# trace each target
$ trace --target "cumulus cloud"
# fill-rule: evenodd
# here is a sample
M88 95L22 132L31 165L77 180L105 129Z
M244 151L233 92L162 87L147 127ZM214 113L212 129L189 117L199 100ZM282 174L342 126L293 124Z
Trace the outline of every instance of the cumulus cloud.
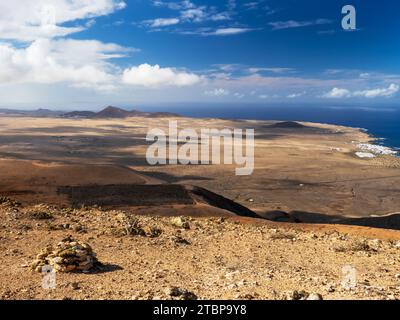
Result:
M334 88L328 92L323 95L324 98L342 98L359 97L370 98L385 97L389 97L394 95L400 90L400 86L395 84L391 84L386 88L381 88L365 90L360 90L352 92L350 90L341 88Z
M110 0L48 0L28 1L22 0L11 4L7 2L0 2L0 39L6 40L0 43L0 85L11 84L47 84L66 83L70 86L83 88L108 89L117 87L122 83L149 87L172 86L182 87L192 85L200 81L201 77L195 74L170 68L161 68L157 65L153 66L145 64L124 71L110 60L123 57L136 50L127 48L111 43L105 43L95 40L79 40L67 39L65 36L78 31L95 23L94 17L108 14L125 6L124 1ZM159 19L152 22L154 26L159 26L177 23L174 19ZM85 19L83 27L59 26L64 23ZM14 41L24 41L23 46Z
M323 95L324 98L342 98L351 96L351 92L349 90L341 88L333 88L332 90L328 92Z
M110 59L124 56L128 50L116 44L106 44L93 40L82 40L62 39L56 40L43 39L32 42L27 48L16 48L9 44L0 44L0 84L21 83L36 83L47 84L61 82L70 82L75 85L84 87L95 86L108 86L114 80L113 69L116 68L107 61Z
M20 0L16 1L0 1L0 39L4 39L22 41L33 41L39 38L50 38L63 36L83 30L87 26L68 26L62 25L68 22L72 22L83 19L89 19L100 16L109 14L125 7L125 2L118 0L89 0L81 1L59 0L38 0L34 1L28 0Z
M388 97L392 96L398 92L400 88L399 85L393 84L389 84L391 85L387 88L381 88L373 89L369 90L357 91L353 93L353 96L358 96L368 98L384 97Z
M123 83L136 86L141 86L151 88L155 88L167 86L172 86L181 87L194 85L200 82L202 78L194 73L190 73L172 68L162 68L158 65L140 64L142 65L137 66L127 69L123 72Z
M120 0L20 0L14 2L0 1L0 85L21 84L47 84L66 83L70 86L87 88L104 89L114 88L120 81L122 72L116 64L112 63L111 59L123 57L136 50L127 48L111 43L105 43L95 40L75 40L66 38L71 34L94 26L96 17L107 15L125 7L125 2Z

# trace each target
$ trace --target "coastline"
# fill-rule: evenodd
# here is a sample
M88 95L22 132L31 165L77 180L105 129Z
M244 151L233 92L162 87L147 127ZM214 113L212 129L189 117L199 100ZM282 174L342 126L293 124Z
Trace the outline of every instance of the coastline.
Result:
M250 105L245 108L236 105L229 108L220 106L215 106L207 108L194 110L179 108L172 108L173 111L183 114L185 116L193 116L198 118L205 117L221 118L230 120L241 119L248 119L264 121L274 120L281 121L295 121L304 122L323 123L354 128L359 128L366 131L374 140L378 140L380 143L372 142L372 143L389 147L395 150L400 149L400 129L397 123L400 116L400 108L395 108L388 113L378 108L370 110L352 108L340 109L340 113L335 109L327 107L320 107L306 106L301 109L289 106L279 106Z
M384 141L387 139L383 137L378 137L369 132L369 130L364 128L355 128L366 133L370 137L370 141L367 143L358 143L357 146L361 151L359 152L360 158L375 158L378 156L392 156L398 158L400 157L400 152L399 154L400 147L394 147L387 145L383 142L378 144L379 141Z
M161 118L137 117L118 119L80 119L56 118L0 117L0 158L61 164L50 173L56 177L48 182L62 186L66 184L60 177L64 165L80 165L84 166L103 165L126 168L159 183L169 183L198 186L213 192L262 214L273 211L290 212L294 211L311 212L323 215L357 216L382 215L398 211L400 204L396 191L398 186L397 171L400 166L399 158L388 155L380 155L373 159L360 159L354 153L360 151L352 141L359 143L371 143L375 138L364 131L353 127L319 123L301 122L304 126L276 126L277 121L254 120L233 120L165 117ZM230 165L190 166L175 165L161 166L149 166L146 160L146 152L149 145L144 138L150 128L168 129L169 120L179 120L179 128L192 128L197 131L202 128L254 128L256 133L255 142L255 170L251 176L239 177L235 175L235 166ZM26 185L31 175L28 169L26 177L19 182L10 176L8 181L21 190L36 190ZM110 181L103 172L92 176L90 183L96 182L100 185ZM4 177L9 176L9 170L4 169ZM4 184L4 190L10 189L10 184ZM369 180L368 185L358 183L365 180ZM78 181L87 181L79 177ZM380 199L387 199L383 204Z
M231 121L212 119L134 117L123 119L0 118L0 159L8 155L9 161L0 161L1 191L0 215L3 220L0 232L5 253L0 273L0 296L5 299L171 299L171 288L178 286L203 299L247 299L250 293L259 299L285 299L294 290L322 293L326 299L383 297L381 290L367 293L364 285L357 291L340 291L341 271L351 253L353 264L361 270L368 263L368 269L361 274L374 285L385 288L385 294L399 294L392 287L400 242L400 216L395 214L400 206L400 178L397 170L381 162L393 156L383 155L371 160L360 159L354 156L357 145L351 142L370 143L374 138L357 128L317 123L300 122L304 126L266 121ZM232 165L174 165L150 167L145 161L147 145L144 138L149 128L168 128L168 120L178 120L183 128L256 128L255 173L250 176L235 176ZM49 291L40 290L41 274L30 271L29 267L47 245L54 245L69 235L79 242L88 243L102 263L110 269L90 277L86 274L60 274L60 289ZM116 203L76 207L70 194L101 200L111 198ZM239 216L244 208L251 210L257 217ZM393 272L382 272L382 265L393 266ZM127 199L141 202L122 205ZM317 281L303 281L312 278L319 274Z

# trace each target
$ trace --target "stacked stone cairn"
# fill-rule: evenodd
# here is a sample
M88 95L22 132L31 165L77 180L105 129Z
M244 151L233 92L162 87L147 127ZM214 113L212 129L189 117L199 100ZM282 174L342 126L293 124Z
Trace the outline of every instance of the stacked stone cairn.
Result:
M90 245L76 241L69 236L58 243L56 247L49 246L41 251L31 266L33 270L41 273L44 267L49 266L53 268L55 272L88 272L97 265L99 264L95 254L90 246Z

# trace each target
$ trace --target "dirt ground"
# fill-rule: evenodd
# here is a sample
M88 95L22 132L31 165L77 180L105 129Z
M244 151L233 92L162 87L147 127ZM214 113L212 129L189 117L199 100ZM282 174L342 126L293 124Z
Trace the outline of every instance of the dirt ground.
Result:
M400 234L395 231L380 232L378 238L361 235L369 229L363 228L333 226L309 229L299 226L272 223L263 220L228 218L181 218L185 223L184 228L169 217L138 216L125 211L107 211L96 209L66 210L38 207L11 208L3 205L1 209L0 246L2 254L0 273L0 298L8 299L184 299L188 297L202 299L301 299L313 294L321 295L323 299L400 299ZM103 267L90 273L56 273L56 288L47 290L42 287L43 274L31 270L30 265L43 248L57 243L68 235L91 245ZM137 228L142 228L146 234L141 235L127 234L124 220L127 216L135 219ZM52 215L41 220L32 213L44 209ZM186 295L174 296L177 287ZM150 230L158 230L157 236Z
M333 299L400 299L400 230L399 206L400 160L391 156L380 156L371 160L356 158L357 143L371 141L370 137L359 129L306 123L301 126L276 126L274 122L236 121L177 118L180 128L254 128L256 133L255 172L250 176L235 176L235 165L148 166L144 157L149 143L144 140L149 128L167 129L169 119L136 118L105 120L0 117L0 283L0 298L5 299L225 299L299 299L314 298ZM43 275L31 270L30 265L44 247L56 244L68 235L91 245L102 265L88 273L56 273L57 286L50 291L42 287Z
M42 118L14 118L0 117L0 158L9 159L28 160L28 166L25 170L21 164L13 170L16 174L10 174L10 166L0 166L0 173L6 189L10 183L19 184L33 183L30 174L19 173L30 169L31 162L35 161L53 168L48 170L54 172L38 173L52 176L48 184L71 182L58 166L63 165L82 166L73 172L77 184L98 182L105 183L138 179L138 173L148 183L174 183L200 186L238 202L261 214L277 210L287 212L295 211L314 214L363 217L396 213L400 205L398 194L400 190L400 160L390 156L383 156L373 159L360 159L355 156L357 142L367 142L371 139L367 134L357 129L317 124L305 124L306 128L272 126L273 122L263 121L229 121L216 119L164 118L136 118L101 120ZM192 128L200 132L200 128L254 128L256 135L255 158L255 170L251 176L235 176L235 165L148 166L145 157L147 148L151 143L144 141L149 129L158 128L168 131L169 120L177 120L180 129ZM35 175L37 188L41 178ZM91 170L84 170L87 165L91 166ZM104 168L93 165L113 166ZM126 169L133 169L133 173L128 173ZM125 171L128 177L122 177ZM86 172L79 175L79 170Z

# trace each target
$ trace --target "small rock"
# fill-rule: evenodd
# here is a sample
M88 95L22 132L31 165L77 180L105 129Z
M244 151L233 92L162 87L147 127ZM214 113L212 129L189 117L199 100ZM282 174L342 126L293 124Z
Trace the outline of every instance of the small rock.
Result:
M305 291L299 291L295 290L293 291L288 293L287 298L290 300L306 300L310 294Z
M171 222L172 225L178 228L185 229L190 229L190 225L188 221L182 217L176 217L172 219Z
M172 240L177 244L188 245L192 244L189 241L178 235L173 237L172 236Z
M185 289L184 289L177 287L172 287L168 289L167 288L166 294L171 297L179 298L182 300L197 300L198 298L195 294Z
M332 284L327 284L325 288L327 292L331 293L335 292L335 286Z
M367 242L368 246L375 250L378 250L380 247L382 243L382 241L378 239L373 239L375 240L370 240Z
M152 238L156 238L160 236L162 234L162 230L158 228L154 227L151 227L146 233L148 237Z
M253 294L255 295L251 294L247 293L249 294L239 295L239 297L237 298L247 300L252 300L256 299L255 294Z
M80 287L79 283L75 282L72 282L70 285L73 290L79 290L80 288Z
M312 293L305 299L308 300L323 300L323 299L322 295L321 295L317 293Z
M217 222L217 223L222 224L226 221L226 218L222 217L218 219Z

